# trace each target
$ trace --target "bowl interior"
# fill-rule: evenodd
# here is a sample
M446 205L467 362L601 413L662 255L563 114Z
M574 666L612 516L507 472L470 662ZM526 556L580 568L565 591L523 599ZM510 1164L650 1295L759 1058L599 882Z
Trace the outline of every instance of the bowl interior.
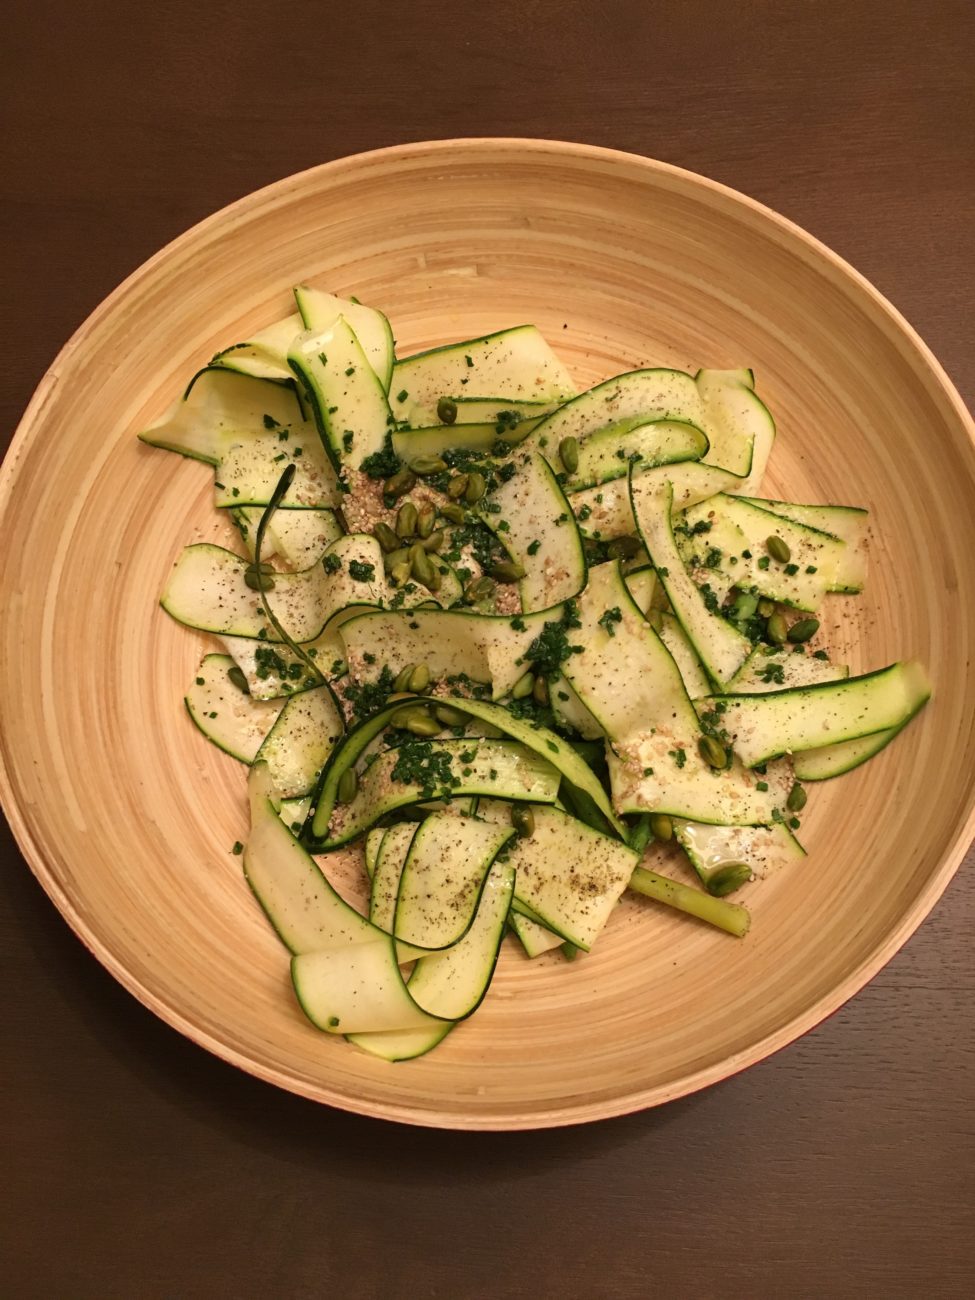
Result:
M975 569L975 460L966 417L932 360L870 288L812 240L756 205L689 174L609 151L531 141L465 142L400 148L330 164L253 195L186 234L130 278L73 338L42 383L4 470L2 510L8 551L0 648L5 799L15 830L46 890L96 954L149 1006L206 1046L266 1079L343 1107L420 1123L503 1128L585 1120L659 1102L721 1077L790 1040L858 989L929 910L968 843L975 759L975 711L968 669L975 626L967 603ZM766 492L796 500L864 504L872 510L871 573L864 597L830 599L831 642L856 671L913 655L927 663L937 691L930 706L897 743L856 773L812 790L802 830L807 862L749 890L753 932L740 943L634 899L623 904L592 956L572 964L505 951L491 994L475 1019L425 1060L389 1067L311 1029L290 997L287 959L246 888L230 845L245 837L244 770L203 741L180 702L208 639L177 626L156 605L168 569L185 543L230 535L210 507L210 470L137 444L134 437L214 351L290 310L289 287L303 279L381 306L392 320L400 352L525 321L537 322L583 385L644 362L688 368L751 365L779 427Z

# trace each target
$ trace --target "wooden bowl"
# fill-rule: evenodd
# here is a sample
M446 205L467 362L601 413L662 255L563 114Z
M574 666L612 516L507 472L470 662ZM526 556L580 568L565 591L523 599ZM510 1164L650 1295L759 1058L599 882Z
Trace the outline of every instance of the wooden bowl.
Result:
M139 269L104 302L65 347L37 389L2 470L0 527L6 540L0 658L3 802L25 856L53 901L94 954L145 1005L207 1049L273 1083L338 1107L417 1124L483 1129L532 1128L596 1119L660 1103L723 1078L795 1039L853 995L906 940L940 895L973 836L975 693L970 668L975 630L965 602L975 583L975 454L972 422L934 357L898 314L851 267L783 218L720 185L654 161L586 146L531 140L456 140L388 149L327 164L253 194L193 228ZM290 996L287 958L245 886L230 845L246 836L245 769L204 743L181 704L206 639L171 622L156 601L172 561L186 542L225 535L210 506L211 471L138 444L134 437L212 353L289 310L289 287L306 279L381 306L392 319L401 352L529 320L538 323L583 385L638 364L751 366L780 426L768 486L793 500L863 503L874 513L871 576L865 596L832 600L833 639L856 670L915 655L929 665L936 696L905 736L857 773L814 789L803 829L809 860L751 889L752 933L740 943L634 898L623 905L590 958L532 963L507 950L484 1008L428 1058L391 1067L313 1030Z

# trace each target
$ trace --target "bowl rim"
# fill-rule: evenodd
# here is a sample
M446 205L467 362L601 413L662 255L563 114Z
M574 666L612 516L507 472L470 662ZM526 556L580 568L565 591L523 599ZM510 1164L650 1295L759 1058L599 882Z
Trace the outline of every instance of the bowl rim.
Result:
M227 1063L284 1090L343 1111L421 1127L475 1131L516 1131L560 1127L626 1115L678 1099L732 1076L789 1045L834 1014L885 966L927 917L958 870L975 836L975 780L947 853L899 923L840 984L777 1029L738 1052L669 1082L582 1104L563 1103L546 1109L520 1111L512 1107L503 1115L475 1115L458 1108L428 1112L406 1104L357 1100L255 1061L190 1020L179 1008L149 990L96 934L61 889L48 866L29 819L17 801L4 745L0 745L0 802L18 846L34 876L77 937L111 975L146 1008L184 1036ZM392 145L340 157L290 174L244 195L193 224L135 268L85 318L52 360L31 396L0 466L0 530L14 493L21 460L43 420L45 410L78 343L145 276L209 230L269 198L303 186L309 177L342 173L419 154L498 151L535 152L625 165L694 185L741 206L799 242L866 295L918 356L975 448L975 422L941 363L906 318L862 273L799 224L740 191L692 170L630 152L579 142L523 136L471 136Z

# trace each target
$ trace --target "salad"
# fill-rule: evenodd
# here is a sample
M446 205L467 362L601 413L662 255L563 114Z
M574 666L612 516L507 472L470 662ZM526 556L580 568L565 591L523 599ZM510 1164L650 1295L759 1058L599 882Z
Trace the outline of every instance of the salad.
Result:
M866 579L867 511L851 505L791 503L760 495L776 429L749 370L638 369L583 391L532 324L398 358L388 319L374 307L299 285L295 313L216 355L142 441L213 466L215 507L233 519L240 547L192 544L178 556L160 601L172 618L213 638L184 697L189 716L208 740L248 767L249 834L237 845L247 883L288 951L296 1000L312 1024L388 1061L427 1053L482 1003L507 934L527 958L573 958L612 938L612 912L627 889L741 939L751 920L736 892L804 858L798 835L810 788L859 766L891 742L931 693L923 667L905 660L856 677L829 655L818 616L834 592L860 592ZM330 865L352 847L360 856L369 906L356 907L336 889ZM697 888L661 870L663 845L693 867Z

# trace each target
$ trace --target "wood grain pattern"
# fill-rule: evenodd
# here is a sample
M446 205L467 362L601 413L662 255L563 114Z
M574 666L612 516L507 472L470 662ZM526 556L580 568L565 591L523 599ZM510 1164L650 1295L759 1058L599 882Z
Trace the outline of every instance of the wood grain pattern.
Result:
M27 869L8 830L0 830L0 980L7 993L0 1032L4 1175L0 1188L0 1245L6 1290L17 1297L237 1297L404 1294L443 1297L590 1296L708 1298L967 1296L975 1268L975 1038L969 1008L975 985L973 857L918 932L858 996L809 1035L739 1076L671 1105L586 1128L503 1135L440 1133L360 1119L270 1088L191 1044L138 1004L77 942ZM526 134L593 141L672 161L727 182L785 212L847 257L902 309L939 356L970 405L975 399L975 359L971 347L975 115L970 64L975 12L967 0L948 0L923 16L909 0L825 0L786 7L764 0L717 7L708 0L617 0L612 6L500 0L470 16L432 0L333 8L323 34L320 4L294 0L285 20L243 0L141 6L36 0L5 15L0 160L4 175L0 398L4 443L61 343L132 268L204 215L280 176L370 147L441 136ZM970 596L959 592L951 614L971 618Z
M21 543L4 578L8 610L0 656L5 796L13 826L41 883L97 956L149 1007L202 1044L268 1080L334 1105L415 1123L476 1128L535 1128L603 1117L666 1101L722 1078L781 1046L839 1006L895 952L940 894L972 837L975 696L965 671L972 631L939 618L940 593L967 587L975 575L975 454L969 417L931 354L867 283L790 224L721 187L660 164L592 148L527 141L467 141L413 146L346 159L280 182L201 224L142 267L88 319L40 384L3 470L1 527ZM833 642L855 670L914 655L929 665L937 695L906 740L851 777L818 790L804 829L818 888L799 870L752 889L753 933L742 945L628 901L591 957L576 967L506 954L485 1007L430 1058L393 1070L313 1031L288 995L285 958L245 887L228 846L245 835L241 769L203 745L178 703L202 647L152 604L181 545L219 530L208 507L210 472L139 446L132 438L214 351L285 312L288 286L305 278L384 308L405 351L531 319L556 343L581 385L645 362L690 368L751 363L781 428L768 490L794 500L864 501L874 514L873 568L867 597L832 603ZM952 526L933 538L928 521L940 512Z

